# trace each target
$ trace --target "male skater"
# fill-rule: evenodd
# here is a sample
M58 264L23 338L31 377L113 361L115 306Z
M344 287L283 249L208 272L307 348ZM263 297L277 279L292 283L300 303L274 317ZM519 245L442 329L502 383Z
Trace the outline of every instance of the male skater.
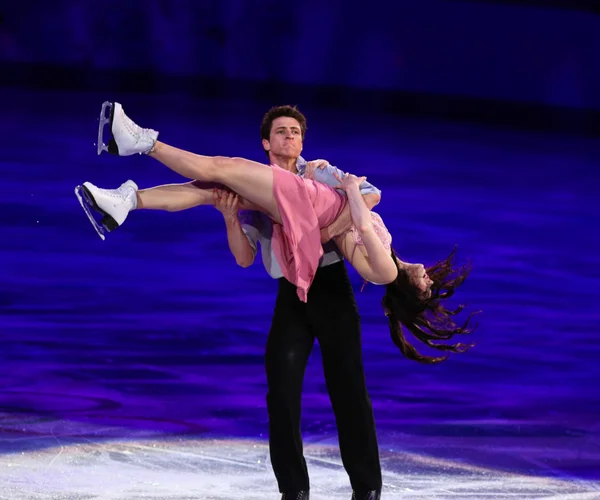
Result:
M271 461L283 499L308 499L309 481L300 432L300 410L302 383L309 355L316 337L321 347L324 373L337 424L341 456L353 488L353 500L379 500L382 482L376 433L371 404L366 388L362 356L360 321L354 295L345 264L336 246L331 242L324 246L324 255L309 291L307 303L302 303L297 296L296 286L284 279L271 247L272 224L263 212L242 212L241 223L229 222L228 229L230 247L238 262L251 263L257 250L256 243L260 242L263 262L270 275L280 281L275 310L268 338L265 358L268 387L267 400ZM262 144L270 163L304 176L306 163L300 159L307 120L295 107L281 106L266 112L261 127ZM351 228L352 222L348 205L345 210L333 224L322 231L322 240L327 241ZM339 184L333 173L342 173L333 166L314 172L315 180L334 186ZM379 201L381 192L365 181L360 189L371 210Z

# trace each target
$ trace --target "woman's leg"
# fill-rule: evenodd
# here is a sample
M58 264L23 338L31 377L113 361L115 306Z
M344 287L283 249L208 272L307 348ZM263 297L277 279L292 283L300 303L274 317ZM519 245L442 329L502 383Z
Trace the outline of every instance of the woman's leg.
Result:
M210 183L205 183L197 181L193 181L187 183L162 185L137 191L137 209L158 210L173 212L181 211L203 205L213 205L213 188L224 187L220 184Z
M156 159L172 170L189 179L204 182L215 182L223 184L251 203L259 206L277 222L282 222L273 190L273 170L265 165L240 158L212 157L199 155L170 146L157 140L159 133L152 129L142 128L131 120L125 113L120 103L104 102L102 109L103 117L100 122L99 139L102 140L103 128L105 124L110 123L112 138L107 146L102 145L98 152L104 150L120 156L129 156L135 154L148 154ZM107 108L111 110L110 119L104 116Z
M282 223L277 203L273 191L273 176L272 167L241 158L213 157L199 155L173 147L161 142L157 141L149 155L157 160L172 170L187 178L205 182L214 182L223 184L250 202L260 207L273 218L275 222Z

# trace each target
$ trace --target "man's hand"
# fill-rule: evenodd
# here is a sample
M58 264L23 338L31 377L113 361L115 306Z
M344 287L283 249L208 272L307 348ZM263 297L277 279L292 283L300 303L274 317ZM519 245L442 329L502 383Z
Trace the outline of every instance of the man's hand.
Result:
M305 170L305 178L308 179L314 180L314 175L317 169L321 169L322 170L326 168L330 163L326 160L318 159L320 160L315 160L307 162Z
M213 191L213 201L214 207L222 213L226 221L233 221L238 218L239 202L239 195L236 193L227 189L214 188Z

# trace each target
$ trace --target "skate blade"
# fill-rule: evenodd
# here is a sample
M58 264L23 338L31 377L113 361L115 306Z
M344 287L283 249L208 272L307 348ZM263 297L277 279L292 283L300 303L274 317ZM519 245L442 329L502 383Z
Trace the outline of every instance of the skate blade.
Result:
M92 211L94 208L94 203L90 203L85 188L80 185L75 188L75 194L80 204L97 233L102 240L105 240L105 235L106 231L104 227L98 223L95 219Z
M97 154L100 155L104 151L110 154L109 147L104 143L103 134L105 125L111 123L112 117L113 103L107 101L102 104L101 111L99 119L99 124L97 144ZM108 117L106 112L108 108Z

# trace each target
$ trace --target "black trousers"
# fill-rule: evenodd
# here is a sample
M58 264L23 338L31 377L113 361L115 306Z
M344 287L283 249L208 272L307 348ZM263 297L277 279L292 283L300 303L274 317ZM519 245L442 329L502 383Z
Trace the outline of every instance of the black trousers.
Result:
M336 420L342 461L354 490L360 491L381 489L382 482L376 433L371 403L366 388L362 356L360 321L354 295L344 261L318 269L313 283L309 291L307 304L298 299L295 286L284 279L280 279L274 315L267 343L265 359L268 386L267 403L269 417L270 457L280 492L291 492L309 489L309 480L300 432L301 394L306 365L316 337L321 347L325 379Z

